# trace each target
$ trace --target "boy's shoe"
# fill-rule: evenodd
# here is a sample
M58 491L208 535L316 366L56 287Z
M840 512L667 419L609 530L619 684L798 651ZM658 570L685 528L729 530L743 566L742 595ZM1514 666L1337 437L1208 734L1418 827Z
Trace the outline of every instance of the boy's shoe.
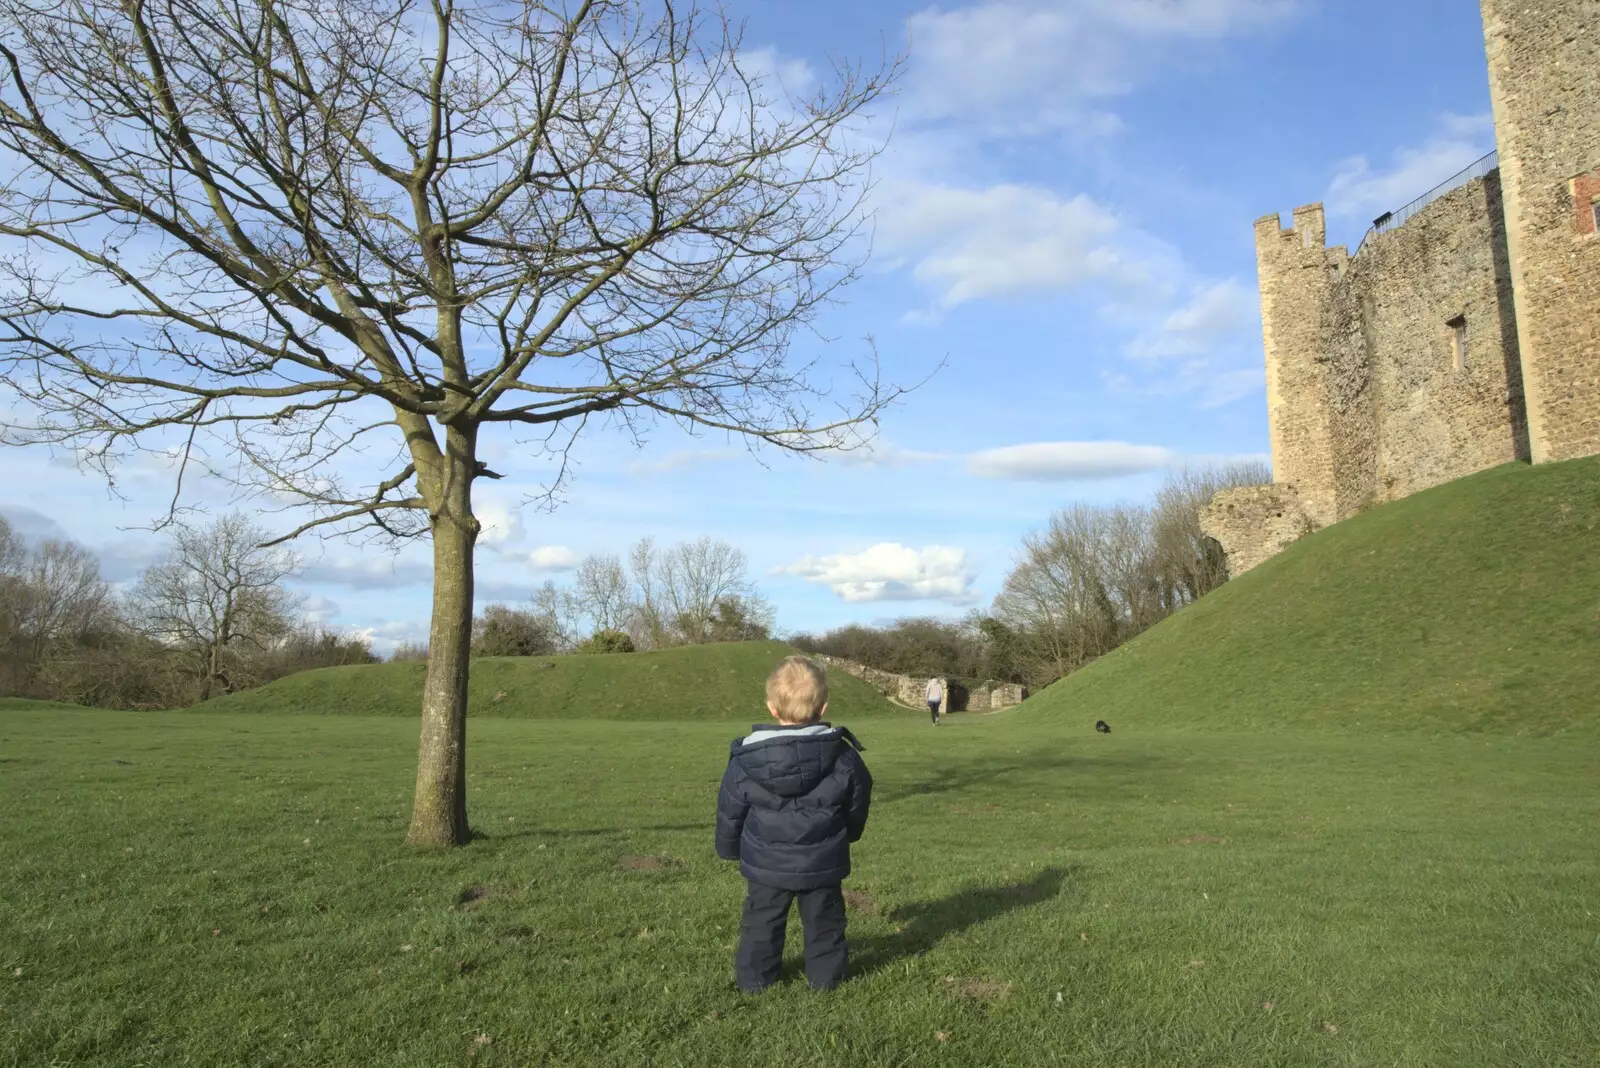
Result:
M748 987L735 984L736 990L740 993L748 995L759 995L769 988L773 984L769 984L753 987Z

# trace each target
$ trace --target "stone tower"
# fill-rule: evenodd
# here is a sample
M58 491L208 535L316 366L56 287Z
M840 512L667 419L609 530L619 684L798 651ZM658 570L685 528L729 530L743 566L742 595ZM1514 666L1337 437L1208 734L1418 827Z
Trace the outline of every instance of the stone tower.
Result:
M1292 228L1282 229L1278 215L1266 216L1255 223L1265 353L1268 416L1275 481L1293 488L1307 517L1317 526L1329 525L1339 518L1332 408L1328 364L1322 357L1322 317L1347 259L1345 248L1327 250L1324 208L1319 204L1295 209Z
M1532 461L1538 463L1600 453L1600 218L1600 0L1481 0L1491 92L1497 136Z

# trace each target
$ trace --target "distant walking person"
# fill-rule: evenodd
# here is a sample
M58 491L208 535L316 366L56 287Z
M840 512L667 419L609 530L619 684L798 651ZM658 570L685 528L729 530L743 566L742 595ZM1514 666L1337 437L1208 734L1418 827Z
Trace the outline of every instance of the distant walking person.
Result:
M938 678L931 678L927 684L925 695L929 710L932 725L937 725L939 721L939 713L943 698L943 690L941 682Z

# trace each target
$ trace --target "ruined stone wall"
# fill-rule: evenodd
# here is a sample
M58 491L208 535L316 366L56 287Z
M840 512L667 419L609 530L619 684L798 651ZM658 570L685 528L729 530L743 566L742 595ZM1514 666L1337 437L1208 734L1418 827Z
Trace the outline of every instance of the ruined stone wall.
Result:
M1490 82L1500 160L1532 459L1538 463L1600 453L1600 236L1595 233L1595 205L1600 196L1600 0L1481 0Z
M840 658L819 654L810 654L829 667L861 679L895 702L912 708L925 709L926 678L917 678L884 671ZM941 677L941 714L950 711L952 695L957 697L957 709L967 711L997 711L1020 704L1027 696L1026 688L1020 685L992 682L969 688Z
M1371 238L1349 265L1326 308L1323 335L1330 362L1330 391L1335 412L1335 452L1341 519L1368 504L1396 499L1489 467L1527 457L1526 430L1512 290L1497 172L1441 196L1402 226Z
M1276 484L1264 486L1240 487L1220 491L1200 513L1200 523L1203 533L1217 541L1223 550L1230 577L1236 577L1283 550L1311 529L1311 521L1302 508L1297 494L1291 486Z

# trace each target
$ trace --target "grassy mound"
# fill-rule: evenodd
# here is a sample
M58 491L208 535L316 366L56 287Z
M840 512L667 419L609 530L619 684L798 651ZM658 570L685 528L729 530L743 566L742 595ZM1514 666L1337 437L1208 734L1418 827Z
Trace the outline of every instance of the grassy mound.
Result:
M1503 466L1368 512L1317 533L1028 702L1020 715L1106 719L1116 726L1137 724L1230 729L1309 725L1386 730L1434 729L1545 734L1600 728L1600 458L1558 464Z
M473 715L520 718L763 720L764 682L776 661L796 651L781 642L751 642L677 648L648 653L476 659L472 664L470 706ZM328 668L299 673L257 689L207 702L205 711L387 715L417 715L425 670L420 661L391 664ZM900 712L875 690L843 672L831 672L829 718L842 722L865 715Z

